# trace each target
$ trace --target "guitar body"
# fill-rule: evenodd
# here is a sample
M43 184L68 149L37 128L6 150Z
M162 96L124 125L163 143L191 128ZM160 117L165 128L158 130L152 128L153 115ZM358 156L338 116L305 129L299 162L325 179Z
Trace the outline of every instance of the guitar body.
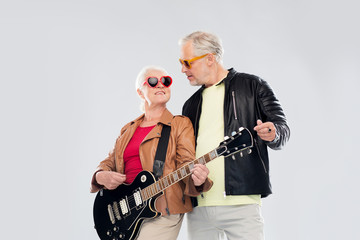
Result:
M160 216L162 213L157 212L155 206L156 198L163 194L161 193L147 200L142 200L140 193L141 190L156 182L154 177L149 171L142 171L137 175L132 184L129 185L125 184L120 185L116 190L108 190L104 189L99 191L95 199L93 212L95 228L101 240L133 240L138 236L141 225L144 219L154 218Z

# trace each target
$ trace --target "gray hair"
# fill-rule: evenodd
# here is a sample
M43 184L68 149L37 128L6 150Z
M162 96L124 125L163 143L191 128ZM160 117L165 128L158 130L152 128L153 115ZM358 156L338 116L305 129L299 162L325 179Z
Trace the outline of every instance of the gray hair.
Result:
M211 33L200 31L196 31L179 40L179 44L180 46L184 46L187 42L192 41L193 48L195 56L200 56L205 54L208 53L213 53L215 57L217 62L222 63L223 56L224 52L221 41L217 36Z
M140 72L138 74L136 79L135 86L136 90L140 89L141 90L146 79L145 78L151 70L152 71L160 71L164 73L164 75L168 75L168 72L163 68L158 66L150 65L142 68ZM143 112L145 112L145 103L143 99L141 99L140 110Z

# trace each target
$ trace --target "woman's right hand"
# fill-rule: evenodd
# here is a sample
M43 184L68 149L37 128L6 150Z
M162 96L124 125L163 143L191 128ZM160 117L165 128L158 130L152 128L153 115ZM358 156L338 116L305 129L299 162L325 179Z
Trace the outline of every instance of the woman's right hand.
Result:
M109 171L99 171L98 173L97 171L95 178L97 183L101 185L105 186L105 188L111 190L116 189L119 185L123 184L126 179L126 175L117 172Z

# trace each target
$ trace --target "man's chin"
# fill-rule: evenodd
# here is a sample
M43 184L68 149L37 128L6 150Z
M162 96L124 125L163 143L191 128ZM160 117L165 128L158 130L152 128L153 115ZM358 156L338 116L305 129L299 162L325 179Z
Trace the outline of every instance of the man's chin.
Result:
M201 83L200 85L197 81L193 80L189 80L190 85L193 86L201 86Z

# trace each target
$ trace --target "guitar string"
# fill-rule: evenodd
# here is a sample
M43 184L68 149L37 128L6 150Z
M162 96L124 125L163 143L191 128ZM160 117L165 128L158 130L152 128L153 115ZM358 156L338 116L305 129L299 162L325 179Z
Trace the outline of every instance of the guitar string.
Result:
M199 163L204 164L208 163L207 162L206 160L205 155L189 163L173 172L169 174L163 178L151 184L143 189L139 191L143 191L147 188L148 188L150 192L150 196L144 198L148 198L144 201L146 201L150 199L154 196L165 190L169 187L188 176L191 172L191 169L194 167L190 165ZM136 203L134 204L129 204L135 201L134 198L135 200L134 194L131 194L127 199L128 205L130 208L130 210L136 208ZM155 185L155 183L157 182L161 182L160 186L161 188L160 190L155 186L155 195L153 192L154 188L150 186ZM172 181L172 179L175 179L174 175L176 172L178 176L176 181ZM181 172L181 169L184 169L185 173L184 176ZM167 184L164 184L164 179L168 179ZM119 202L123 200L122 198L121 200L117 202ZM134 206L132 208L131 205L132 205ZM161 187L165 186L165 188ZM181 178L178 177L181 176ZM205 154L208 155L210 154Z

